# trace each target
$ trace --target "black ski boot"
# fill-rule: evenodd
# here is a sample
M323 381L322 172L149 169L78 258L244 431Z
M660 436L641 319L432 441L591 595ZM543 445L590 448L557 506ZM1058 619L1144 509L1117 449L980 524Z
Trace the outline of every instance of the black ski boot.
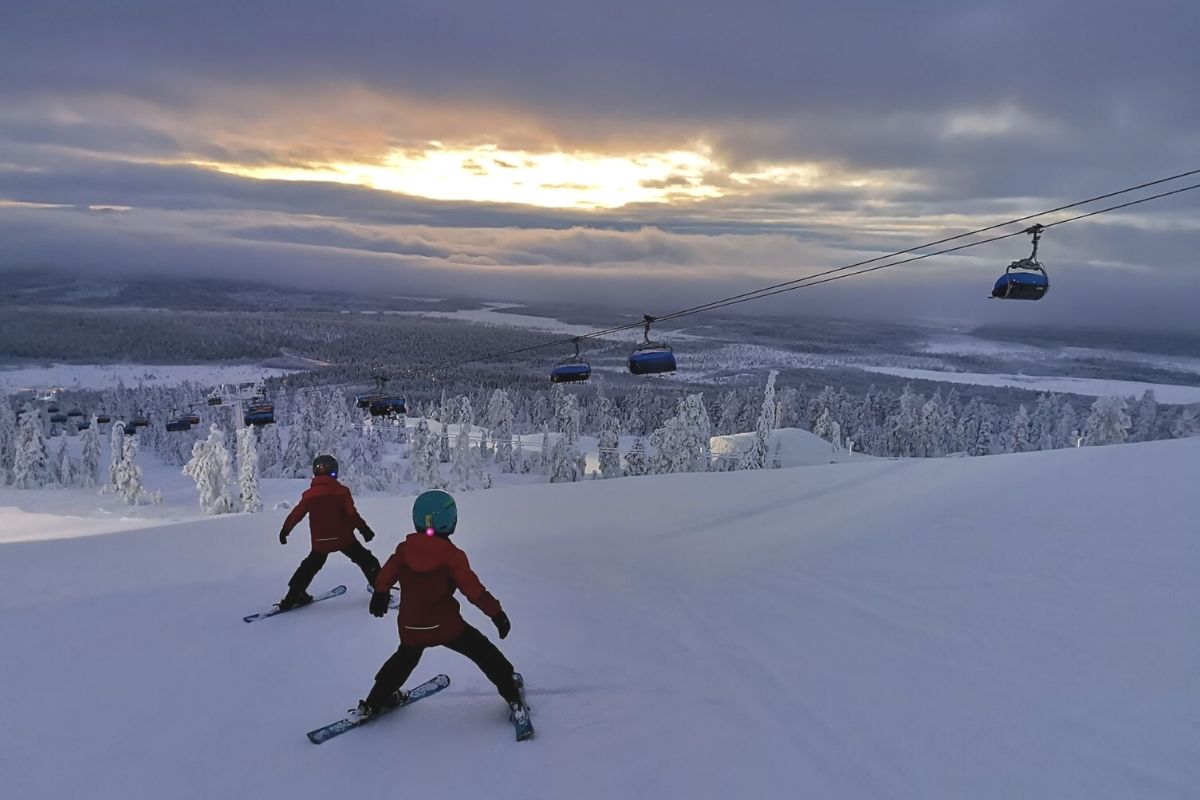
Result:
M280 611L286 611L308 604L313 601L313 597L305 591L299 591L289 588L288 592L281 600L278 604Z

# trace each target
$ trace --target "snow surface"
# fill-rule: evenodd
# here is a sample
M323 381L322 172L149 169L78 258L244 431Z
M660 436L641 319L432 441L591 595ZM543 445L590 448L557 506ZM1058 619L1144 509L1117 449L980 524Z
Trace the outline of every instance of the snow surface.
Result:
M398 795L427 798L1017 798L1194 798L1200 782L1200 637L1194 619L1200 595L1200 494L1194 490L1200 439L967 459L874 461L804 468L537 485L461 494L458 542L514 622L503 648L528 680L538 737L517 745L500 699L469 662L446 650L428 651L412 680L446 671L454 683L438 696L316 748L303 735L353 705L396 644L395 621L370 618L360 576L349 562L335 556L313 585L347 584L353 591L308 609L245 626L239 617L276 601L306 548L301 534L283 549L274 538L284 511L222 517L95 537L0 545L0 703L7 723L0 734L0 785L10 798L318 798ZM358 505L379 535L371 549L385 554L405 532L411 498L368 495ZM469 607L466 617L494 637L486 620Z
M42 389L53 387L72 389L97 389L113 387L121 380L128 386L174 386L189 381L208 386L230 383L254 382L264 378L281 376L293 371L248 364L234 365L163 365L127 364L88 365L55 363L45 366L8 367L0 366L0 394L10 394L27 388Z
M867 365L859 365L866 371L893 375L907 378L963 384L1003 387L1013 387L1042 392L1058 392L1099 397L1117 396L1124 397L1134 396L1139 397L1147 390L1154 391L1157 402L1169 404L1188 404L1200 402L1200 386L1193 386L1107 379L1077 378L1068 377L960 372Z

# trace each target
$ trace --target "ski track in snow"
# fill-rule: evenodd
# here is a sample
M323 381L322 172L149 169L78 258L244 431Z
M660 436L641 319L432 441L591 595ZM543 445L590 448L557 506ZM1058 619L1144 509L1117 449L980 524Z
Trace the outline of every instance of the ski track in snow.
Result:
M445 692L316 748L303 735L353 706L396 643L395 618L372 619L363 590L249 626L240 618L275 601L307 547L301 530L285 548L274 537L285 511L207 519L98 537L0 545L0 683L7 724L0 736L0 786L12 798L319 798L406 794L423 798L680 798L781 797L1010 800L1018 797L1191 800L1200 781L1200 695L1196 691L1200 495L1194 485L1200 438L970 459L882 460L795 469L663 476L461 493L458 543L514 622L501 647L527 679L538 738L517 745L502 702L470 663L448 650L428 650L409 685L445 671L454 681ZM378 494L359 497L358 507L379 535L370 549L384 556L405 531L410 499ZM313 584L319 590L363 580L350 562L335 555ZM488 621L464 602L465 617L495 639ZM1037 487L1003 504L996 488Z

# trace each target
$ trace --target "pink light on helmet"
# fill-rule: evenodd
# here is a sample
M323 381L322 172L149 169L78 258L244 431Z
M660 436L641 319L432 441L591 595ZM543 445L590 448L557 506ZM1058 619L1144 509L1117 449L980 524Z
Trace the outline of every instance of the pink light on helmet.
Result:
M433 527L427 527L425 531L426 536L431 537L435 535L435 531Z

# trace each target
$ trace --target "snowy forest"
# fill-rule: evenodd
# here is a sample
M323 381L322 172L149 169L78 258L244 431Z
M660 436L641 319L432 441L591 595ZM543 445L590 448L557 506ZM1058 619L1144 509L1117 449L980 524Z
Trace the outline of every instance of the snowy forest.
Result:
M1086 405L1066 395L1044 394L1009 416L976 395L965 400L956 389L925 396L905 385L898 394L872 388L858 396L841 389L778 385L778 372L771 370L764 386L737 386L710 393L679 391L661 383L622 390L599 379L586 386L539 389L492 387L409 401L406 414L376 417L357 407L354 394L344 386L290 386L291 378L261 383L254 393L273 402L275 424L245 427L234 404L209 405L215 387L188 384L172 387L118 387L99 391L58 391L41 399L11 395L0 406L0 481L18 488L99 487L133 504L154 503L157 497L144 486L137 460L141 452L194 478L203 508L210 513L262 510L257 484L260 478L306 478L314 455L331 453L342 462L341 479L359 491L390 491L416 488L487 489L502 475L557 482L666 473L768 468L782 466L771 432L787 427L807 430L829 442L832 462L844 451L883 457L974 456L1185 437L1200 434L1200 405L1160 406L1151 391L1138 398L1102 397ZM713 452L711 437L744 434L749 443L735 452ZM102 437L110 443L108 465L102 464ZM166 422L190 417L169 431ZM585 454L595 454L590 469Z

